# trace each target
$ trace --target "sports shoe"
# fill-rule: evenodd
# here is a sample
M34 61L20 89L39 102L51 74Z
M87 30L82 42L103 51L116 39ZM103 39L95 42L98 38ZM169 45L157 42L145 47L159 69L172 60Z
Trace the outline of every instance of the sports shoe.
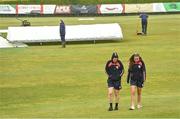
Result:
M134 110L135 108L136 107L132 106L128 109L130 110Z
M142 108L142 105L137 105L138 110L139 109Z
M109 107L108 111L113 111L113 108L111 107Z
M114 110L118 110L118 106L115 106Z

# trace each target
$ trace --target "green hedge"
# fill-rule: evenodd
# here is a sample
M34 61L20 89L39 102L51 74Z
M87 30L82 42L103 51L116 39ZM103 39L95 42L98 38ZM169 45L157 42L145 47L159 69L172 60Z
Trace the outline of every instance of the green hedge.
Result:
M115 4L120 3L145 3L160 2L179 2L179 0L0 0L0 4L41 4L39 3L48 4L99 4L104 3L102 4L109 3L117 3Z

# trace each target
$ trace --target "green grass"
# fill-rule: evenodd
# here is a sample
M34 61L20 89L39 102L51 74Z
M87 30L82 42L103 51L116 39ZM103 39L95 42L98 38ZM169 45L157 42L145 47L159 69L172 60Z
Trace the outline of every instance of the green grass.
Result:
M131 118L152 118L156 117L161 118L180 118L180 79L180 67L179 69L180 61L180 28L180 15L150 15L148 27L148 36L136 36L135 34L137 26L138 16L126 16L104 17L95 17L95 21L78 21L76 17L65 17L63 18L66 24L83 24L106 23L118 22L122 27L124 35L124 40L117 42L102 42L95 44L91 43L77 44L69 44L66 49L62 49L59 45L41 46L31 46L27 48L0 49L0 118L10 118L14 117L19 118L40 118L67 117L108 118L122 117ZM130 99L129 86L126 81L128 59L133 52L137 52L141 54L147 66L147 81L143 90L143 107L141 110L129 111ZM117 51L125 67L125 73L122 79L122 84L123 88L120 93L120 111L107 112L108 105L107 96L106 75L104 72L104 68L106 61L110 58L113 51ZM57 25L60 17L45 17L43 18L28 18L28 20L32 22L32 25ZM4 29L10 26L16 26L21 23L13 18L1 17L0 22L0 28Z
M3 4L18 4L16 3L23 4L38 4L42 3L47 4L102 4L100 3L105 4L110 4L125 3L123 2L128 3L151 3L156 2L154 3L159 2L179 2L179 0L0 0L0 3Z

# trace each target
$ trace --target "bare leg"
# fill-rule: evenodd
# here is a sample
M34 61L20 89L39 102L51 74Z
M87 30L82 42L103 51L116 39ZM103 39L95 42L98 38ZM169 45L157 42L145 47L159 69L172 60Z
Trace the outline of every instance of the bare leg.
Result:
M137 88L138 96L137 98L138 102L138 108L141 108L142 106L141 100L142 88Z
M135 105L134 101L135 103L135 92L136 86L131 86L131 109L134 109L135 108L134 104Z
M115 97L115 102L116 104L114 110L118 110L119 98L119 93L120 91L115 89L114 91Z
M108 88L108 97L110 106L108 110L108 111L112 111L113 109L112 102L113 104L113 92L114 88L113 87L109 87L111 88Z
M115 98L115 103L119 103L119 90L114 90Z
M113 103L113 92L114 88L113 87L109 87L111 88L108 88L108 95L109 103Z

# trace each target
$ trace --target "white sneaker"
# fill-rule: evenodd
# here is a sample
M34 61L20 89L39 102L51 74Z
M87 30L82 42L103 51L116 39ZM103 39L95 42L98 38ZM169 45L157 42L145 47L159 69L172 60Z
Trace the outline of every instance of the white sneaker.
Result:
M143 107L142 105L137 105L138 110L139 109Z
M136 107L132 106L128 109L130 110L134 110L135 108Z

